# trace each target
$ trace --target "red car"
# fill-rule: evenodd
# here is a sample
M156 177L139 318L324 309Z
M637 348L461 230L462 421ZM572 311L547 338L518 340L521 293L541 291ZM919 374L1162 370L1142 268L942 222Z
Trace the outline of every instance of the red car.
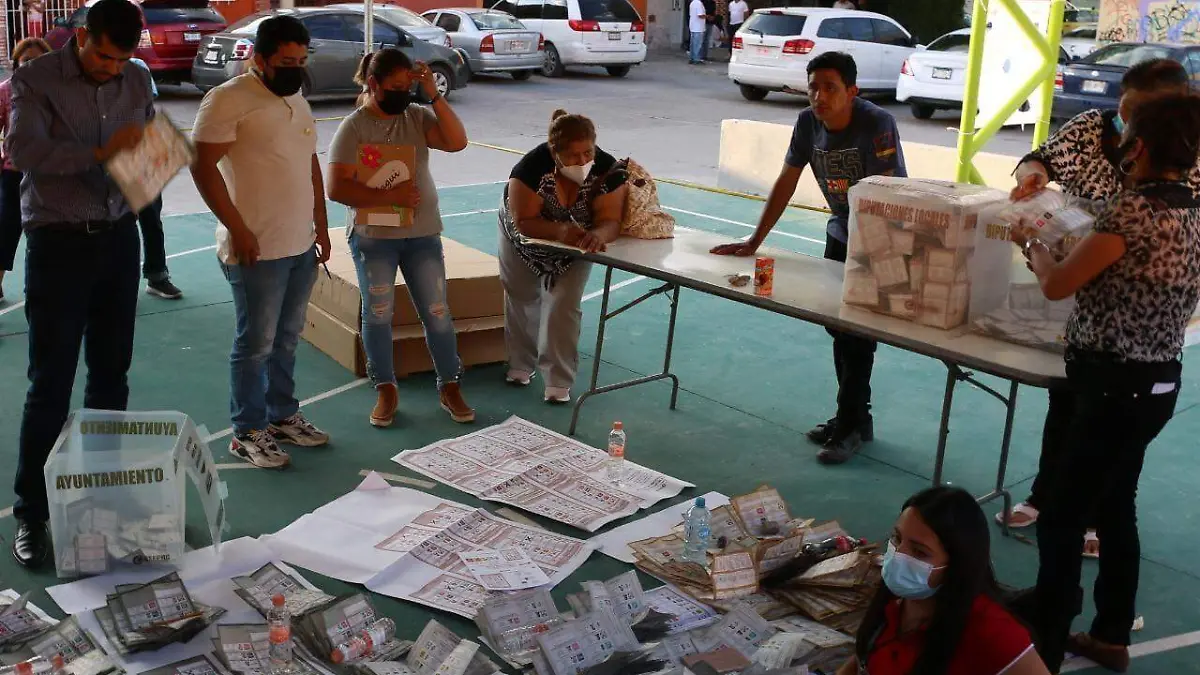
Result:
M135 55L147 63L157 83L178 84L191 80L192 63L205 36L223 31L227 24L223 17L209 6L206 0L148 0L140 4L145 26ZM55 50L64 46L77 29L85 26L87 8L97 0L89 0L85 6L77 10L68 19L59 19L45 37Z

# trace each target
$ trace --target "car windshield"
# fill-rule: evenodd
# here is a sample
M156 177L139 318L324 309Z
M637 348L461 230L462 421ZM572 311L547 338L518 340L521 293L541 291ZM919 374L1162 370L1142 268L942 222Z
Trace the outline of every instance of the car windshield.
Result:
M970 35L955 34L950 35L946 35L932 42L926 49L927 51L946 52L967 52L969 47L970 39Z
M807 18L802 16L779 13L754 13L742 28L743 31L755 32L765 36L774 36L781 37L801 35Z
M514 17L505 13L495 11L471 14L470 16L476 27L481 30L506 29L521 29L525 28L523 24Z
M578 0L582 19L591 21L606 22L615 22L630 23L640 21L638 13L627 0Z
M428 27L432 25L428 20L417 14L405 8L393 6L383 7L376 6L375 11L380 15L384 16L389 20L402 27L409 28L421 28Z
M1084 58L1082 62L1087 64L1126 67L1130 67L1139 63L1150 60L1170 57L1170 50L1159 46L1140 44L1117 44L1107 46Z
M190 23L225 23L224 18L216 11L207 7L163 7L142 5L143 13L147 24Z

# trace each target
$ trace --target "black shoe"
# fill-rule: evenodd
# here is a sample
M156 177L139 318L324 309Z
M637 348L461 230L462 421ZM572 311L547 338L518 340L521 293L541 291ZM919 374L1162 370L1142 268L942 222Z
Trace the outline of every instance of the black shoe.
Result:
M146 292L149 294L165 299L173 300L182 298L183 294L181 290L174 285L168 278L161 281L148 282Z
M19 564L27 568L37 568L45 564L48 559L52 547L48 528L45 522L36 522L18 521L19 525L13 543L12 550L14 557Z
M820 446L826 446L838 435L839 423L836 416L806 432L806 437L812 442ZM868 415L864 424L860 425L858 430L864 443L873 441L873 418Z
M822 449L818 454L817 458L820 463L827 465L837 465L845 463L856 455L861 449L866 439L861 431L855 429L846 433L838 432Z

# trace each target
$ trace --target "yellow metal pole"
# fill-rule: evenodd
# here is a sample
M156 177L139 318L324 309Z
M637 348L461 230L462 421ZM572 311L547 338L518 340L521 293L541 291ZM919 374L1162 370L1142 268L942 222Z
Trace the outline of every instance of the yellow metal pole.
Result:
M979 184L983 183L971 160L976 151L970 141L975 129L983 54L987 28L987 0L973 0L972 20L968 54L968 62L964 95L964 102L961 115L958 148L956 181L961 183L970 182Z
M1033 145L1035 149L1042 145L1048 139L1050 127L1050 118L1053 100L1054 80L1047 78L1042 84L1041 94L1044 105L1041 117L1037 122L1034 133ZM1056 62L1060 47L1065 9L1065 0L1051 0L1050 14L1047 26L1047 39L1052 57Z

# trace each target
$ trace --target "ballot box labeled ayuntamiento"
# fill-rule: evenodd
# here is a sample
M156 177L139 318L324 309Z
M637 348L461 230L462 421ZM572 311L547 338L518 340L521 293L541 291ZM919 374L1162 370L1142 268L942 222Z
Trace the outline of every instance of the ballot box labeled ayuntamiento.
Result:
M57 575L65 578L103 574L126 565L173 565L180 561L185 551L184 536L187 479L197 487L214 547L218 552L226 515L224 503L228 488L220 480L210 451L203 438L208 434L183 413L171 411L145 412L122 412L81 409L71 414L44 467Z

